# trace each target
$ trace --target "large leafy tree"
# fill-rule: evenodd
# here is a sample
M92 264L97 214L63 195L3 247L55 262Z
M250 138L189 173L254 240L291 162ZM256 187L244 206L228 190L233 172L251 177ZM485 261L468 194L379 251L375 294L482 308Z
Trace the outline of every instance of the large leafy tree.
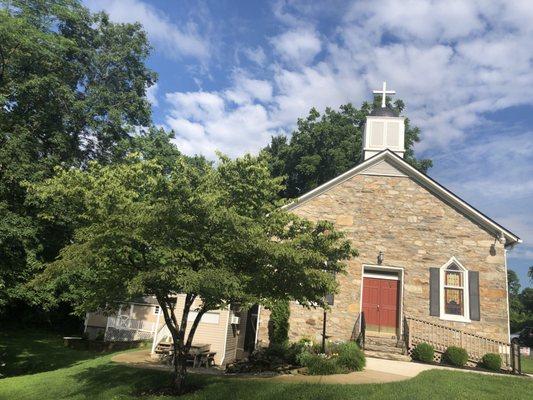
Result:
M180 158L172 164L134 158L126 163L104 166L94 163L85 171L78 169L60 170L55 177L32 187L32 202L39 206L44 220L56 223L68 223L76 227L72 243L68 244L35 283L36 288L59 288L60 298L74 303L77 313L109 307L140 294L155 296L162 309L164 318L173 338L175 353L175 389L182 392L186 369L186 359L197 327L203 314L210 310L226 307L235 302L243 304L281 300L296 300L305 305L323 305L323 295L337 289L333 273L344 271L343 260L356 253L330 223L322 222L314 224L283 211L277 195L281 189L280 178L271 178L266 161L259 158L246 156L235 161L222 156L217 167ZM180 293L186 295L183 309L176 313L173 299ZM197 314L189 328L188 316L193 307ZM49 301L57 301L57 297L51 295Z
M507 273L509 305L509 315L511 332L517 332L525 326L531 324L533 320L533 289L529 288L526 288L521 291L521 285L518 276L515 271L509 269Z
M71 229L51 223L36 223L34 209L26 203L26 189L22 182L38 182L52 175L55 165L82 167L90 160L109 162L121 157L115 148L123 146L134 126L148 125L150 121L150 107L145 97L145 89L154 83L155 74L144 65L150 50L147 39L139 24L114 24L103 13L92 14L76 0L0 0L0 311L9 299L21 297L21 284L33 276L45 262L54 258L71 234Z
M321 115L316 109L312 109L307 117L298 120L297 126L290 139L283 135L272 138L271 142L264 150L271 155L270 167L272 172L275 176L284 176L286 180L286 189L282 192L283 197L293 198L305 193L350 169L362 161L362 134L366 117L371 112L373 105L365 101L359 110L351 104L342 105L338 111L329 108ZM418 128L412 126L406 118L405 137L405 160L422 172L426 172L432 164L431 160L426 159L420 160L414 156L413 145L420 140L419 136L420 132ZM389 100L388 106L399 114L404 110L404 103L400 100L396 100L392 105Z

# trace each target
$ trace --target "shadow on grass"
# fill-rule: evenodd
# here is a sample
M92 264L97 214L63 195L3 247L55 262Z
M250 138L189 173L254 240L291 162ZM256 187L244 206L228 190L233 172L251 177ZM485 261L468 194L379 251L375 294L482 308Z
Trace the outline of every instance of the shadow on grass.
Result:
M58 334L28 329L29 330L9 330L0 332L0 374L6 377L29 374L48 371L71 366L80 361L94 358L100 355L95 352L83 350L76 350L64 347L63 343L62 336Z
M70 392L70 396L82 395L88 398L97 398L108 397L118 393L137 397L153 395L170 392L172 375L170 372L153 370L148 370L112 363L108 363L93 367L87 368L72 376L78 383L76 386L76 391ZM214 383L211 377L189 374L187 379L188 393L207 388L210 384Z

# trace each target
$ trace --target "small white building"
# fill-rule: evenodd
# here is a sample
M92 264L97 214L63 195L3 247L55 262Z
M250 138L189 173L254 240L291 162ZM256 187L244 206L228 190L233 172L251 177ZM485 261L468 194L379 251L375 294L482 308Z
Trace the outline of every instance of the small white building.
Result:
M106 315L100 312L87 313L85 321L85 332L89 339L100 337L107 341L121 341L152 340L151 353L155 355L156 350L161 343L171 343L172 339L156 299L151 296L146 296L121 305L116 315ZM257 339L256 332L258 305L246 310L235 306L224 309L209 311L203 316L195 334L193 344L210 344L210 351L216 353L214 357L216 366L231 363L244 357L254 349ZM177 295L176 300L176 318L180 320L186 295ZM188 318L189 328L196 316L196 312L191 311ZM195 310L195 303L191 309Z

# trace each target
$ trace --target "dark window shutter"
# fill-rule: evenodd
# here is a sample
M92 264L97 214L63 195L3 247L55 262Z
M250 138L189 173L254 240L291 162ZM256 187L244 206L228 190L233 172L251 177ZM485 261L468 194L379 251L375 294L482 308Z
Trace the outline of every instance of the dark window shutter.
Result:
M440 316L440 268L430 268L430 316Z
M480 307L479 284L479 272L475 271L468 271L469 293L469 302L470 320L480 321Z

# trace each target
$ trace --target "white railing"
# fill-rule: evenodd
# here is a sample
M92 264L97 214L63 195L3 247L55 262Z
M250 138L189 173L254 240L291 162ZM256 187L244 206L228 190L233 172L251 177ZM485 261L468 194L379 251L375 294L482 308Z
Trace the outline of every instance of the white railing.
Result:
M405 328L406 345L409 351L419 343L425 342L433 346L437 353L442 353L450 346L458 346L464 348L468 353L470 362L479 362L486 353L495 353L500 354L505 367L511 367L511 357L510 344L453 328L432 322L406 316L405 321L406 325Z
M162 324L154 335L152 345L151 353L153 354L158 344L163 341L171 341L171 334L165 322Z
M136 330L140 331L153 332L155 327L155 323L135 319L131 319L126 316L118 316L114 317L108 317L107 324L107 328L113 328L121 330Z

